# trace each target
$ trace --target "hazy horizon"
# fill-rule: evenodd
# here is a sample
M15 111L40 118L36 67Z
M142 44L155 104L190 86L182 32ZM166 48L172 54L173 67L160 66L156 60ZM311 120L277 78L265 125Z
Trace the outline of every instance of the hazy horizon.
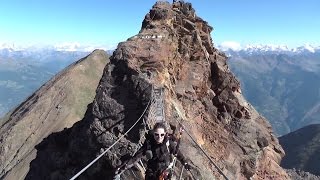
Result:
M114 1L93 0L89 2L72 0L68 1L64 1L60 0L45 2L38 0L25 1L14 0L0 2L0 44L14 44L17 46L35 46L52 45L54 46L75 44L86 46L104 47L107 49L113 49L117 44L138 33L145 15L147 14L156 1L145 1L141 3L126 0ZM316 20L320 15L318 9L320 2L316 0L298 1L291 1L287 0L279 1L259 1L249 0L244 2L227 0L228 1L214 1L206 2L202 0L197 1L193 0L188 0L192 3L197 15L207 21L214 29L211 34L213 38L213 42L217 45L229 43L238 44L244 46L250 44L265 44L286 45L292 48L307 44L315 46L320 46L320 22Z

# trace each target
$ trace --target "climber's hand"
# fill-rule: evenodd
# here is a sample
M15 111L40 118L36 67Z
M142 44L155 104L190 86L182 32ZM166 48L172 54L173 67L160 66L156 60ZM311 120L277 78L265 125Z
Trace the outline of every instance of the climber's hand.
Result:
M123 165L117 167L115 173L116 174L118 174L125 170L127 168L127 164L123 164Z
M120 168L116 168L114 175L115 173L115 175L119 174L120 170Z
M187 171L189 171L192 167L187 163L185 163L184 166Z

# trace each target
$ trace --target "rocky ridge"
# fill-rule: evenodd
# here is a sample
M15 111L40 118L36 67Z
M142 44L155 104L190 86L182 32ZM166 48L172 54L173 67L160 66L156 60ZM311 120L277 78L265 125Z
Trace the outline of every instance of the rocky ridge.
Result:
M125 42L120 43L110 59L110 63L105 67L104 72L97 89L94 101L90 104L83 119L68 129L50 135L36 146L37 156L32 162L26 179L69 179L119 138L141 115L150 100L152 93L152 87L163 87L165 91L165 108L166 120L173 127L178 127L178 118L197 141L209 154L226 175L231 179L289 179L288 174L278 165L284 153L272 131L270 124L254 110L254 109L242 96L239 82L230 71L226 63L226 56L213 46L210 34L213 28L196 15L190 3L179 1L172 4L165 2L157 2L146 16L139 34L130 38ZM134 153L144 139L145 129L142 121L134 129L101 159L81 175L78 179L112 179L113 168L118 165L127 153ZM201 154L188 137L183 136L181 149L190 162L195 167L197 176L201 179L218 179L222 178L205 157ZM135 179L129 171L123 175L128 178ZM184 172L183 177L190 177L189 172Z
M60 131L65 128L70 127L76 122L82 119L88 103L92 102L95 94L95 88L98 84L104 67L108 61L108 56L104 51L96 50L89 55L72 64L54 77L28 98L27 100L5 117L5 120L0 122L0 179L12 179L16 180L24 178L29 170L29 164L36 156L37 152L35 146L51 133Z

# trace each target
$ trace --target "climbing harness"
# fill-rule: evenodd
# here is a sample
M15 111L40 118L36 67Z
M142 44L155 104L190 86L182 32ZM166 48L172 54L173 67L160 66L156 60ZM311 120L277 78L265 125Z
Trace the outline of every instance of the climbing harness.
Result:
M159 179L160 180L166 180L171 177L171 170L165 169L167 170L165 170L160 174Z

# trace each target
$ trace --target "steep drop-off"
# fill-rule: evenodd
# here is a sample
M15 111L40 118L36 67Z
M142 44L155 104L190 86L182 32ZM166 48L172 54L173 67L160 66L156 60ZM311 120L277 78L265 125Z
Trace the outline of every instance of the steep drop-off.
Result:
M319 92L320 84L319 77L320 79L320 51L315 53L305 52L294 54L289 54L293 52L270 52L260 51L252 53L251 51L242 51L230 53L231 57L228 61L229 66L233 72L241 81L243 93L247 99L257 110L260 113L268 119L277 135L281 136L310 124L320 123L320 96Z
M285 168L293 168L309 172L319 176L320 174L320 160L319 156L320 152L320 124L313 124L315 125L310 125L290 133L279 138L280 143L283 147L286 153L286 155L281 162L281 165Z

